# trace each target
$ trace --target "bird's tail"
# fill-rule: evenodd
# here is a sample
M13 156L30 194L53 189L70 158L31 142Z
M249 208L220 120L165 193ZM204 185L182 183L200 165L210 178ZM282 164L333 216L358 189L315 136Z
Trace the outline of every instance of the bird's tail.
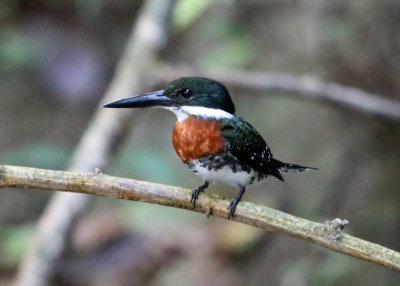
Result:
M318 170L317 168L302 166L294 164L286 163L280 161L275 159L272 159L272 163L279 171L288 172L296 172L296 173L309 170Z

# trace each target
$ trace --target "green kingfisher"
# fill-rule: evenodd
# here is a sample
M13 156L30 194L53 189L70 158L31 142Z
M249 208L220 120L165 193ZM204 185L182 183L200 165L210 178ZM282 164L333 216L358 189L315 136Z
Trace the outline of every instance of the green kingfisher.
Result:
M198 77L183 77L169 83L165 89L137 96L121 99L102 106L109 108L131 108L158 107L170 110L176 115L177 119L172 132L172 143L177 154L183 162L195 173L204 179L204 184L194 189L191 196L191 201L194 207L199 196L211 183L217 181L238 187L240 191L229 204L229 217L233 216L237 205L241 199L248 185L261 181L269 176L273 176L283 181L280 171L286 172L290 171L299 172L315 168L285 163L275 159L265 141L253 126L235 114L235 107L227 89L222 83L208 78Z

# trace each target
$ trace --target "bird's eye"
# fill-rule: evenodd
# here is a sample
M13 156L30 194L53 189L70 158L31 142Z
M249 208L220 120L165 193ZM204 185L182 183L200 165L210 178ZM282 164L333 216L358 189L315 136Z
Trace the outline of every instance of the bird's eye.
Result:
M186 99L191 97L193 92L192 91L192 90L188 88L184 88L180 91L180 95L185 98L186 98Z

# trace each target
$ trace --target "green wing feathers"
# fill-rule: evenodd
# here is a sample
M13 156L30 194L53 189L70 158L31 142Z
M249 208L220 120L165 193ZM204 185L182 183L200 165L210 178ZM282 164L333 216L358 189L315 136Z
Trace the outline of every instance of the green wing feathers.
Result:
M240 162L245 163L254 169L267 175L272 175L282 181L284 181L280 171L287 172L300 172L317 168L308 167L282 162L273 158L273 155L264 139L261 136L254 127L240 117L235 117L228 119L222 119L221 122L223 136L225 140L225 144L227 148Z
M254 169L267 175L272 175L283 181L283 179L277 167L273 162L272 154L264 139L261 136L254 127L240 117L235 117L232 119L222 119L221 121L223 134L228 151L239 160L239 161L248 165Z

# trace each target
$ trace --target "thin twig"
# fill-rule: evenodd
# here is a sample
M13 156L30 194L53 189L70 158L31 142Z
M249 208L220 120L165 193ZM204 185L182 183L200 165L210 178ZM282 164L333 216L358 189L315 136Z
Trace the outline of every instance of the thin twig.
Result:
M227 218L228 214L227 206L229 202L216 195L202 194L196 204L196 209L190 202L191 190L170 186L122 178L108 176L99 172L91 173L84 173L48 170L32 168L2 165L0 169L0 187L17 187L64 191L89 194L134 201L139 201L191 210L218 217ZM247 202L240 202L233 220L266 230L273 231L314 243L323 247L381 265L400 272L400 253L386 248L377 244L360 239L342 232L343 227L349 222L339 219L323 224L310 221L263 206L257 205Z
M27 252L21 263L15 284L17 286L25 286L29 285L40 286L47 285L50 278L52 268L64 247L67 236L74 223L84 210L90 201L90 197L68 193L57 193L50 201L39 221L35 235L32 239ZM103 102L110 101L129 96L145 88L141 79L142 74L151 66L156 54L163 46L166 37L165 26L173 1L153 0L148 0L139 14L135 25L129 38L124 52L117 67L115 75L103 98ZM75 151L68 169L78 171L88 171L103 167L107 162L112 148L116 143L134 112L112 111L99 108L93 117L90 124Z
M169 81L182 76L197 75L207 76L220 81L228 85L254 90L271 93L287 93L299 95L306 98L322 100L363 112L378 115L396 121L400 121L400 101L392 100L357 88L324 81L312 76L295 76L288 74L258 71L228 70L224 70L212 69L208 70L196 69L186 66L164 65L164 69L158 69L159 77Z

